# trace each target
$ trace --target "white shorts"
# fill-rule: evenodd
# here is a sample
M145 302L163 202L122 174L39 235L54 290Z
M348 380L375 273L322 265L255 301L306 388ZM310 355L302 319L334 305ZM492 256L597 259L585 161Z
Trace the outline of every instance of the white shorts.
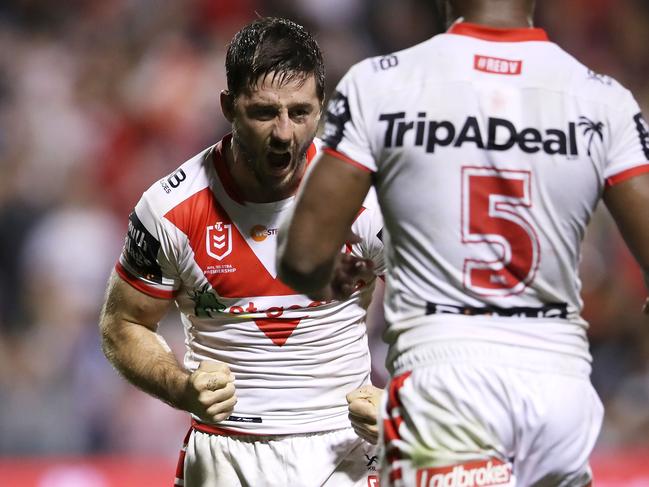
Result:
M383 399L381 432L385 453L381 460L381 486L434 487L514 486L581 487L590 485L592 480L588 459L600 430L603 414L603 407L589 379L590 365L583 359L507 346L478 344L426 346L426 360L392 378Z
M358 437L351 428L318 433L280 436L260 436L256 435L224 436L191 429L186 438L176 476L175 487L358 487L378 487L379 480L377 448Z

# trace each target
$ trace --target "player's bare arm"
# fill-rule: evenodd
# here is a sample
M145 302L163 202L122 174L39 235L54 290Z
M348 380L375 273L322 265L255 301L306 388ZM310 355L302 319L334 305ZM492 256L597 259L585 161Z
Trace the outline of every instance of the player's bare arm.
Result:
M295 209L291 218L285 222L279 232L278 245L278 269L280 278L293 288L306 294L320 291L330 285L335 264L341 247L349 236L349 230L372 183L370 173L326 153L315 161L299 191Z
M649 288L649 215L644 209L649 208L649 174L644 174L615 185L607 189L604 193L604 200L616 223L626 243L644 272L645 280ZM649 315L649 298L645 303L644 312Z
M113 272L109 282L106 300L101 313L100 324L103 351L111 363L127 380L146 392L177 408L193 413L206 421L217 422L226 419L230 414L236 402L234 378L226 364L214 362L203 362L195 372L191 373L182 367L162 338L156 332L159 322L171 306L172 301L148 296L129 285Z

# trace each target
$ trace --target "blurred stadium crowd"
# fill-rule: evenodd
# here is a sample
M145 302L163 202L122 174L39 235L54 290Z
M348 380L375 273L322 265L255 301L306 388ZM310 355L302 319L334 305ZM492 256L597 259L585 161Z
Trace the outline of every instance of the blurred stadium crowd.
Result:
M429 38L435 23L428 0L69 0L61 3L42 0L4 0L0 5L0 347L0 455L119 453L175 455L188 425L187 417L139 392L118 377L101 354L97 330L97 318L107 276L118 255L126 229L128 213L147 187L192 155L218 140L229 128L219 109L219 91L225 88L224 53L231 35L257 15L290 16L314 32L325 53L329 91L351 64L367 56L387 53ZM608 411L598 449L649 445L649 320L639 313L645 294L641 276L605 211L597 212L588 236L582 266L586 318L590 321L594 364L593 379ZM649 2L645 0L540 0L537 21L554 40L598 72L613 76L632 90L649 116ZM173 316L162 325L162 332L180 355L183 337L179 322ZM374 330L375 362L380 382L383 349L378 343L381 330Z

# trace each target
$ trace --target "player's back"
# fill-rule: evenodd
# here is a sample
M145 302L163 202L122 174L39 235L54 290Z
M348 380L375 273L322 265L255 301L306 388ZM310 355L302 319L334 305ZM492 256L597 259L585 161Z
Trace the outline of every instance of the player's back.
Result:
M526 319L574 325L570 346L586 356L578 273L579 245L590 217L606 185L613 184L648 168L649 146L647 130L633 97L612 79L593 73L550 41L540 29L499 30L458 23L448 32L405 51L359 63L341 83L325 137L328 146L376 172L375 180L387 231L388 293L386 315L392 327L386 338L393 341L424 313L430 322L456 320L456 331L470 318L480 316L480 322L510 323L501 316L519 316L523 327Z

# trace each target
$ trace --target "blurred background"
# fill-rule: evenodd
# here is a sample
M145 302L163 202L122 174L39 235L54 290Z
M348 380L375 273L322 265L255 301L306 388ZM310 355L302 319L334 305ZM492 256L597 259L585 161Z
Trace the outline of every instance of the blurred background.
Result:
M130 210L147 187L194 154L219 140L230 129L219 108L219 92L225 88L224 54L231 35L257 15L289 16L313 31L325 54L329 93L350 65L365 57L395 51L429 38L436 22L428 0L82 0L2 0L0 12L0 486L37 486L169 485L177 453L188 426L187 417L138 391L117 376L100 351L96 322L107 277L121 249ZM594 469L602 473L598 485L630 485L629 468L638 468L634 486L649 485L649 473L641 474L649 455L649 322L640 312L645 292L640 274L605 210L597 211L584 246L583 291L594 360L593 380L608 412L594 457ZM537 24L546 28L552 40L600 73L611 75L633 91L645 113L649 115L649 0L544 0L537 2ZM176 317L169 318L160 329L180 357L183 349L182 329ZM375 329L375 377L381 382L383 352ZM126 477L110 477L106 465L119 465ZM151 479L162 472L161 481Z

